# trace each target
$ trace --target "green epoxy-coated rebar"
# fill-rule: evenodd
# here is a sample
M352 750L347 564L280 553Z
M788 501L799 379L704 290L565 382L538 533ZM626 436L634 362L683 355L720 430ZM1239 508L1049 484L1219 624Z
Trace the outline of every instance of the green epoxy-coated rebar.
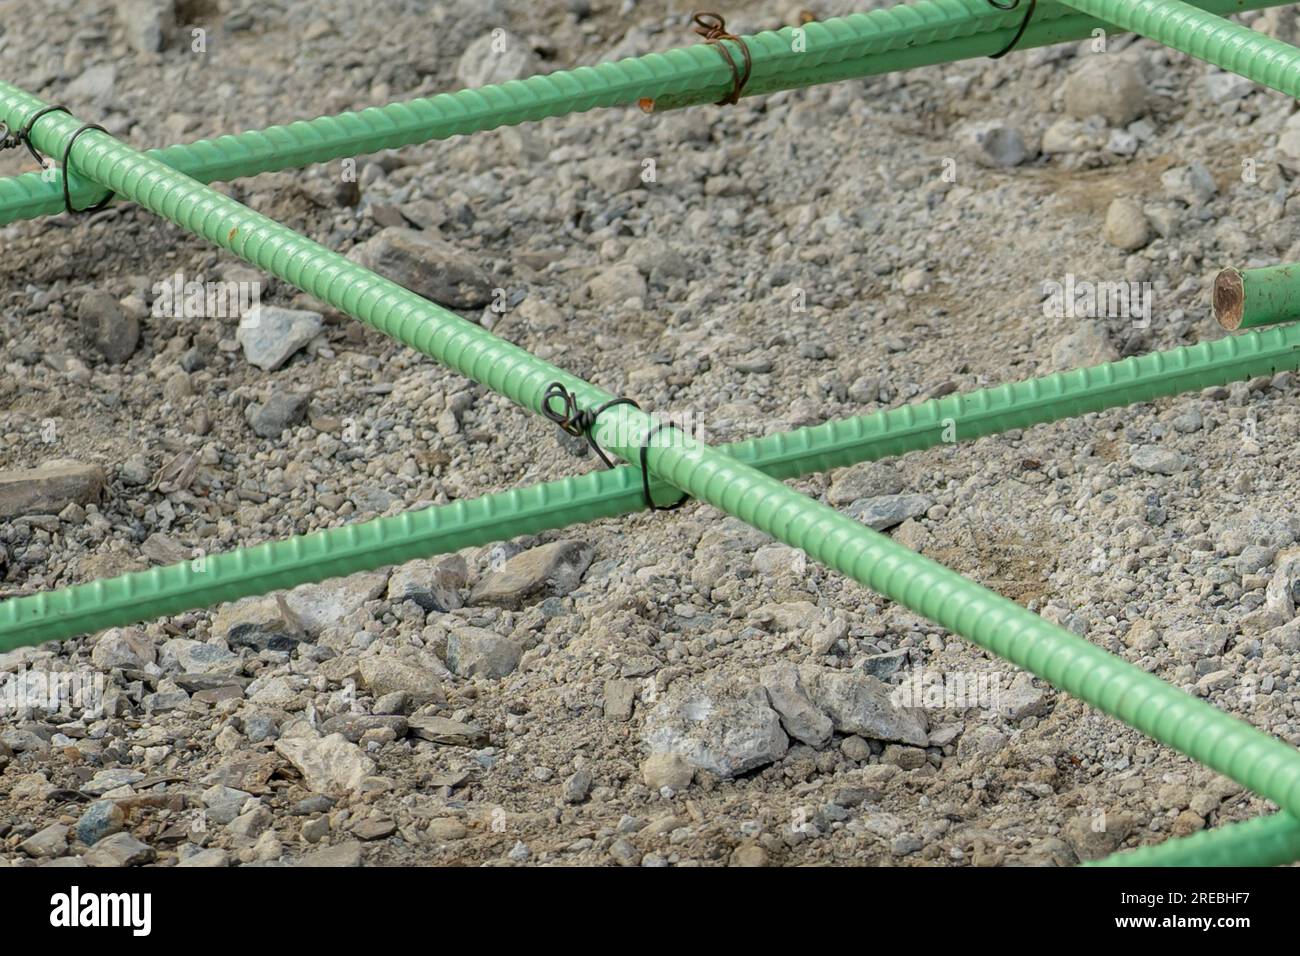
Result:
M1010 25L1003 25L994 33L982 32L949 40L897 48L862 58L824 64L809 70L792 70L771 78L765 77L746 86L746 95L768 93L884 73L894 72L983 57L1004 49L1019 27L1023 15L1018 8ZM1055 4L1039 4L1032 20L1014 47L1015 51L1089 38L1097 30L1113 31L1113 25L1091 16L1062 16ZM1234 0L1203 0L1197 7L1209 13L1226 16L1232 13L1283 5L1282 0L1269 0L1265 3ZM712 103L703 92L686 91L662 96L655 101L655 111ZM893 7L881 12L891 12L902 8Z
M186 562L0 602L0 651L143 621L240 598L541 531L635 512L643 508L639 469L625 466L579 476L208 556L199 565ZM1074 416L1300 367L1300 326L1287 326L980 390L723 446L723 452L776 478L788 478ZM651 488L657 502L673 501L676 492L657 480Z
M1300 265L1285 264L1246 270L1225 269L1216 276L1213 291L1213 306L1216 318L1223 327L1230 331L1292 321L1300 318Z
M730 73L715 50L702 43L690 47L481 88L451 93L154 150L146 154L201 182L215 182L308 165L601 107L626 106L653 99L658 110L714 102L730 88ZM998 10L983 0L921 0L913 3L804 26L805 52L795 53L793 28L747 38L755 65L746 96L985 56L1006 46L1023 14ZM47 182L38 172L0 180L0 225L63 211L61 178ZM1016 49L1085 38L1106 24L1053 2L1043 2ZM1282 0L1202 0L1203 9L1223 13L1281 5ZM103 190L74 176L70 184L73 205L80 209L101 198Z
M1183 866L1202 867L1258 867L1282 865L1300 859L1300 820L1288 813L1279 813L1245 822L1225 825L1154 845L1116 853L1101 860L1089 862L1086 866L1118 867Z
M1233 72L1292 97L1300 97L1300 50L1286 43L1177 0L1063 0L1068 6Z
M836 570L1224 774L1294 814L1300 812L1300 755L1292 747L1180 690L925 557L672 427L654 433L647 462L651 472L674 486L771 535ZM550 382L559 382L573 393L580 408L593 408L615 397L497 338L490 333L124 145L106 133L92 130L77 138L70 151L73 166L91 180L155 212L533 410L540 411ZM627 461L635 457L656 427L650 416L622 403L604 411L599 432L610 451ZM32 137L44 152L60 154L80 125L74 117L52 112L37 123ZM46 104L11 85L0 82L0 120L19 127Z

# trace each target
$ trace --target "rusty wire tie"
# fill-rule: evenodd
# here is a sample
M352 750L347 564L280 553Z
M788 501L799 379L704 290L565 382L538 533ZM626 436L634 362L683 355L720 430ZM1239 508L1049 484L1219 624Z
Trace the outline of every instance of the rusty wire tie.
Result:
M718 101L715 105L733 105L738 102L752 72L752 58L745 40L727 30L725 20L721 15L709 12L701 12L694 15L694 32L704 38L707 43L714 45L727 63L733 73L733 90L729 95ZM733 55L723 41L731 40L740 47L744 61L743 73Z

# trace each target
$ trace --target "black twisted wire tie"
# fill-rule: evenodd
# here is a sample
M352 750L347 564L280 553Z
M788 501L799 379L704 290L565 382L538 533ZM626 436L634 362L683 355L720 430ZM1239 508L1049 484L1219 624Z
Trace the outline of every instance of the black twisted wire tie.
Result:
M106 207L115 197L115 193L111 190L100 200L92 205L79 210L73 208L71 198L69 180L71 150L78 137L91 130L96 130L107 134L108 130L97 124L85 124L77 129L68 140L63 156L62 164L63 174L63 193L66 211L70 214L83 213L93 213Z
M31 132L36 121L47 114L58 112L71 113L68 109L61 105L50 105L42 108L32 115L18 133L14 134L6 123L0 123L0 151L24 145L32 157L42 169L46 168L46 157L37 150L31 139ZM115 198L115 194L110 190L105 197L93 205L80 210L74 208L71 201L69 178L69 164L72 147L79 136L92 129L107 133L104 127L96 124L86 124L77 129L69 139L65 148L62 161L63 177L62 189L66 211L71 214L99 211Z
M989 58L994 59L1002 58L1016 47L1023 36L1035 12L1037 0L1029 0L1025 14L1016 33L1008 44L1002 49L996 53L990 54ZM1000 2L1000 0L988 0L989 4L1000 11L1010 11L1015 9L1019 6L1020 0L1010 0L1010 2Z
M599 445L593 434L593 429L600 414L616 405L626 405L639 409L638 403L629 398L615 398L593 409L579 409L576 395L559 382L553 382L548 385L544 393L541 408L542 414L569 435L585 438L589 446L609 469L615 468L615 463ZM640 448L640 463L642 475L643 496L647 509L654 511L669 511L680 507L690 498L684 494L680 500L670 506L659 506L654 503L650 488L650 475L647 462L647 455L651 439L662 428L676 426L669 422L654 425L647 431Z

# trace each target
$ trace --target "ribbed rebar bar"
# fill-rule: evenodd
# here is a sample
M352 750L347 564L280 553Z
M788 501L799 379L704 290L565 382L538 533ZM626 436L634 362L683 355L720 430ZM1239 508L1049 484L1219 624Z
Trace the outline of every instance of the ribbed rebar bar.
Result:
M581 111L653 101L657 110L714 102L731 85L731 74L720 56L705 43L665 52L387 105L149 151L147 155L205 184L308 165ZM914 3L808 24L798 38L793 27L747 37L755 67L744 95L753 95L985 56L1002 48L1015 33L1023 14L999 10L983 0L920 0ZM37 172L0 180L0 225L63 211L61 175L48 182ZM1085 38L1104 23L1054 2L1041 2L1017 49ZM1219 14L1279 5L1285 0L1202 0L1202 8ZM73 207L81 208L100 198L103 190L74 176L69 184Z
M587 474L204 557L200 563L189 561L0 602L0 651L147 620L214 604L546 530L636 512L643 507L639 469L625 466ZM1300 326L1286 326L951 396L722 446L723 452L776 478L789 478L1111 408L1300 367ZM651 485L656 502L672 501L676 493L657 479Z
M1228 824L1154 845L1116 853L1084 865L1107 867L1193 866L1198 867L1257 867L1282 865L1300 859L1300 820L1288 813L1283 812L1245 822Z
M1067 5L1111 24L1149 38L1293 97L1300 97L1300 50L1282 41L1207 12L1180 0L1063 0Z
M649 442L648 468L671 485L738 518L942 626L965 637L1233 779L1290 812L1300 814L1300 755L1292 747L1180 690L925 557L674 428L661 429L641 410L619 403L602 414L599 432L607 449L627 461L640 455L643 442ZM556 381L573 394L580 408L595 408L615 397L491 335L487 331L373 273L100 132L90 130L70 146L72 165L88 178L193 231L285 281L408 344L534 411L541 411L550 384ZM33 139L46 152L62 151L80 125L73 117L53 112L37 122ZM18 127L46 104L9 84L0 83L0 120Z

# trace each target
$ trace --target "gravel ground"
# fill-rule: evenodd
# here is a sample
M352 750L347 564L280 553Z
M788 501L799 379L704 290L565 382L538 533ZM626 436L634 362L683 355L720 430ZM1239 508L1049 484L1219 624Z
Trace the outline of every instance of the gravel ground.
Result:
M0 859L11 865L548 864L647 865L1062 865L1267 812L1266 801L703 505L668 514L634 515L0 656L3 687L88 686L101 710L5 711L0 720ZM694 417L711 441L733 440L1221 335L1208 311L1208 282L1220 266L1295 260L1300 253L1292 179L1300 154L1293 102L1147 42L1114 37L1098 52L1092 41L664 115L609 110L222 186L239 200L404 282L526 348L648 408ZM15 224L0 231L0 594L31 593L591 469L542 421L128 204L91 216ZM1295 375L1282 374L844 470L794 484L1291 744L1300 744L1297 484L1285 462L1297 432ZM0 4L0 53L7 78L146 148L691 42L685 11L665 2L317 2L9 0ZM175 275L260 295L262 322L213 314L170 316L158 301ZM1051 307L1051 284L1135 283L1127 313ZM752 2L729 23L738 33L798 22L787 3ZM1242 15L1242 21L1292 40L1294 12ZM20 149L0 156L0 174L33 168ZM864 5L808 3L821 18Z

